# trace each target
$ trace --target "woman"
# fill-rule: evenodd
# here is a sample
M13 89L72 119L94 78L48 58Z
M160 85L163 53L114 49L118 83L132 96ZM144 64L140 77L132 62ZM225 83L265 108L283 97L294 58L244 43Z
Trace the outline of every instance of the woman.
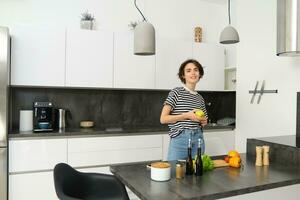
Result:
M165 101L161 114L160 120L162 124L168 124L170 130L169 134L171 138L168 153L168 160L187 159L187 154L188 140L191 139L192 143L192 157L196 157L195 156L197 152L198 142L199 137L202 141L201 148L203 153L205 147L203 137L202 127L207 124L207 114L203 97L195 90L196 85L202 77L204 73L203 69L200 63L193 59L189 59L182 63L179 69L178 75L182 83L184 84L183 87L177 87L170 91L169 95ZM198 109L201 109L205 113L205 117L197 117L194 112Z

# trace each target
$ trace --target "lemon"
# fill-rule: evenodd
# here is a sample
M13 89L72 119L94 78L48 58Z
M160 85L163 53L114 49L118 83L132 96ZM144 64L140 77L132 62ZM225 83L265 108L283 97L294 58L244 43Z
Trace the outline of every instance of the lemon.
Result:
M205 113L200 109L196 111L195 114L197 117L204 117L205 115Z

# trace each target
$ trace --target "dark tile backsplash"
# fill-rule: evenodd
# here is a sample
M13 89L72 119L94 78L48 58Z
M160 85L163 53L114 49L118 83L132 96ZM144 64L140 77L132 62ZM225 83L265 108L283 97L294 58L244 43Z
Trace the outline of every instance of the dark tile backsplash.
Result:
M297 108L296 117L296 135L299 139L300 137L300 92L297 92L297 101L296 110Z
M169 91L159 90L119 90L97 89L77 89L55 88L39 88L17 87L11 87L11 94L10 121L10 131L17 131L19 128L19 110L32 109L33 102L38 101L49 101L53 103L55 108L63 108L67 110L66 119L66 126L69 128L79 128L80 121L85 120L94 120L96 128L102 129L109 128L116 128L121 127L129 129L144 128L156 128L163 127L159 121L161 109ZM209 118L214 122L219 119L225 117L235 117L235 92L200 92L206 101Z

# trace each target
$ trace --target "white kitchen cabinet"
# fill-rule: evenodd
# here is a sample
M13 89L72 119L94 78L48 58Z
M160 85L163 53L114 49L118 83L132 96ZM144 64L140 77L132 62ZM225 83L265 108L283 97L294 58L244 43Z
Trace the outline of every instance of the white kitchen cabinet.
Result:
M162 137L163 143L162 141L163 145L163 160L165 160L166 162L168 155L168 150L170 139L170 137L168 133L167 134L163 134Z
M177 75L180 65L186 60L192 57L192 43L190 40L179 38L166 38L158 36L156 40L156 89L172 89L176 87L183 85Z
M237 83L236 74L236 68L225 68L225 89L228 90L236 90L236 81Z
M58 199L56 195L54 184L53 173L52 171L48 171L46 172L25 173L21 174L10 174L9 177L9 200L42 200L40 199L47 200L56 200Z
M77 87L98 87L111 88L113 85L113 33L111 32L100 31L82 30L68 29L66 37L66 86Z
M149 56L142 56L134 55L133 51L134 41L134 36L132 30L127 32L119 32L115 33L114 44L114 88L134 88L155 89L155 55Z
M132 162L158 160L162 160L162 134L153 135L118 136L106 137L67 138L57 139L31 139L23 140L21 139L9 140L9 200L29 199L36 200L43 199L48 200L57 199L54 186L53 173L54 166L58 163L62 162L67 163L78 170L84 172L93 172L110 174L109 164ZM128 193L131 199L138 199L129 189Z
M128 136L100 137L78 138L72 138L68 139L68 163L74 167L83 167L88 166L107 165L119 163L134 162L152 160L162 160L162 135L147 135L143 136L139 135L136 136Z
M9 140L9 173L20 172L34 171L47 170L52 170L57 163L63 162L67 163L67 139L38 139L34 140Z
M98 173L109 174L113 174L110 171L110 170L109 166L104 166L106 167L93 167L81 168L77 168L75 169L81 172L90 173Z
M221 91L224 90L224 80L225 58L225 49L221 45L205 43L193 43L193 58L194 58L200 62L204 69L204 75L200 81L197 85L197 90L217 91Z
M215 130L213 131L204 131L205 149L205 154L207 154L210 156L222 155L226 155L229 151L235 149L235 134L234 130L219 131ZM163 136L162 134L163 140L163 160L167 160L168 149L169 145L170 138L168 134L164 134Z
M56 27L52 28L46 27L20 26L11 27L11 34L12 38L11 43L11 85L46 86L64 86L65 82L65 29Z

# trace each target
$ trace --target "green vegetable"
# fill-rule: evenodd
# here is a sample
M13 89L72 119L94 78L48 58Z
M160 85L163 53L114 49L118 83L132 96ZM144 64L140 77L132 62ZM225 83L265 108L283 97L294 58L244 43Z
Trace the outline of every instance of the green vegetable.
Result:
M209 171L213 170L214 166L214 164L211 158L207 154L203 154L202 156L203 168L204 173L205 171Z

